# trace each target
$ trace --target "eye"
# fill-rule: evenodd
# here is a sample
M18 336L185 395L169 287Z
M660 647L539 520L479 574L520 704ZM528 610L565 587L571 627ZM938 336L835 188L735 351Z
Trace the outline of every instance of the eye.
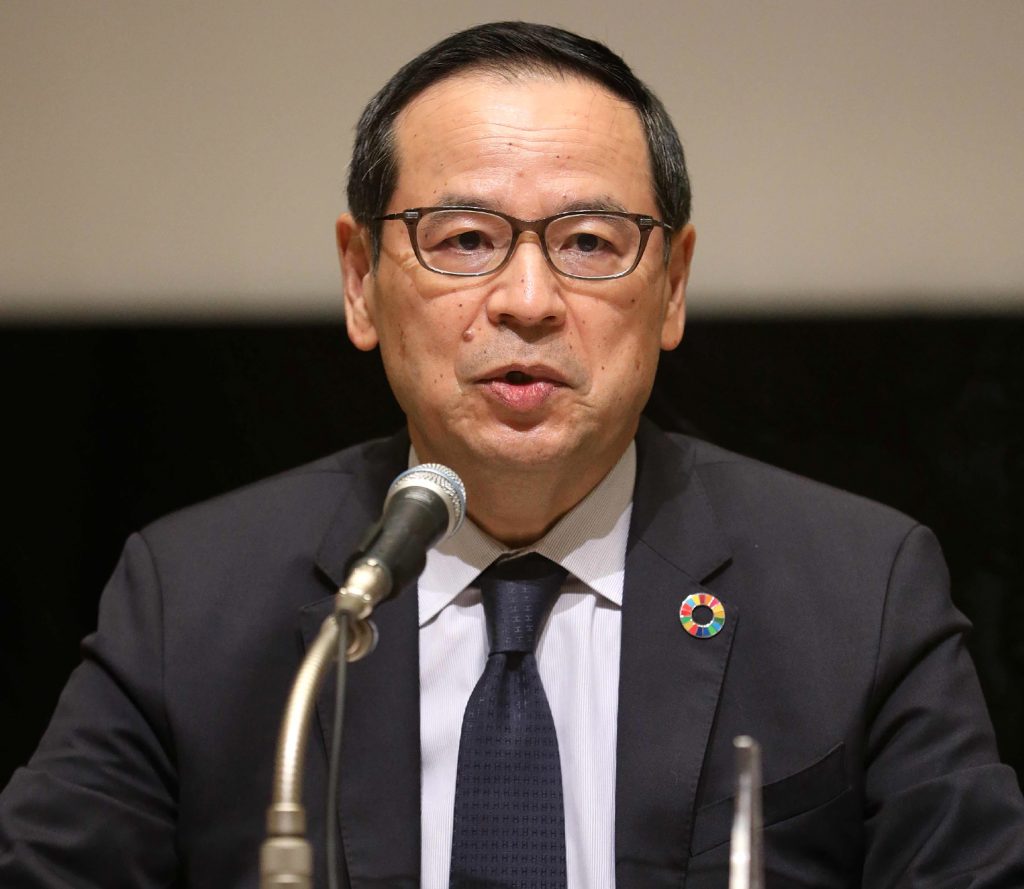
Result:
M596 213L569 213L552 219L546 231L546 242L549 258L558 270L568 275L584 278L614 277L626 271L636 256L640 235L639 227L626 215Z
M572 255L581 259L591 259L606 254L613 254L618 253L619 249L613 237L606 237L592 231L577 231L565 235L559 244L552 245L555 251L564 255Z
M478 228L468 228L445 235L433 250L470 256L493 252L495 248L493 239L488 232Z
M456 210L436 210L426 215L416 230L420 251L438 251L447 253L474 254L495 249L496 245L507 240L511 233L506 222L499 217L479 212Z
M452 239L459 248L466 251L471 251L478 250L483 244L483 236L481 232L476 230L462 232Z
M573 247L581 253L592 253L598 251L605 243L601 238L592 233L580 233L566 246Z
M552 222L547 231L547 240L550 251L581 260L591 261L602 256L619 256L629 252L638 233L635 225L628 220L615 216L596 214L570 214Z

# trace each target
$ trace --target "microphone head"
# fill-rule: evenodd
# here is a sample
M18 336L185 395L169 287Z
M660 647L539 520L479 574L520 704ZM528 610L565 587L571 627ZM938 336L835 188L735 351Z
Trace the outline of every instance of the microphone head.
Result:
M441 539L450 537L460 528L465 516L466 508L466 494L464 484L455 472L444 464L428 463L410 468L396 477L389 489L384 506L385 510L392 498L402 490L413 488L430 491L437 495L444 504L448 514L448 525Z

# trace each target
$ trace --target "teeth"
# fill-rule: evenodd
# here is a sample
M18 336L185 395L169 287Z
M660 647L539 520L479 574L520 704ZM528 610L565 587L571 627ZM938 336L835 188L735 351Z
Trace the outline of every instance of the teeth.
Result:
M506 374L506 380L513 384L523 384L532 381L533 377L523 372L517 371L511 371Z

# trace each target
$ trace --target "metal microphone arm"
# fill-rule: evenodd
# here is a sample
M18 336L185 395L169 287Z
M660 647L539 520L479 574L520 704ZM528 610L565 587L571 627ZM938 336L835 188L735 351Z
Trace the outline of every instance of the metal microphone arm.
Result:
M272 801L267 812L267 837L260 850L260 889L311 889L313 867L311 846L306 837L306 815L301 799L302 781L310 725L317 696L332 666L337 663L336 707L330 772L335 779L337 742L340 738L347 663L359 660L375 648L378 632L369 618L374 608L402 583L422 572L426 550L438 540L457 532L465 515L465 489L456 472L440 464L422 464L399 475L388 492L381 521L374 525L350 568L345 584L335 595L334 612L325 622L305 657L291 689L279 736L275 761ZM335 807L331 804L327 821L328 877L334 885L331 820ZM333 779L328 791L328 804L332 802Z
M729 889L764 889L764 879L762 827L761 753L759 744L752 738L744 735L734 739L733 743L736 754L736 795L730 847L730 864Z
M260 851L260 889L311 889L313 867L311 846L306 837L306 816L301 797L302 779L312 714L319 691L342 649L346 651L346 658L338 663L338 681L344 686L344 663L360 659L372 650L376 642L376 629L371 621L358 615L369 614L370 608L353 613L353 603L366 602L344 588L335 595L335 613L323 623L300 668L289 696L278 740L274 771L272 801L267 811L267 837Z

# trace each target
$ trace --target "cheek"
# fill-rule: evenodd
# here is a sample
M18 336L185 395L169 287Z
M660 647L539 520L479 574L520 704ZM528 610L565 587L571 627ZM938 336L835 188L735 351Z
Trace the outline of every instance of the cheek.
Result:
M419 389L426 385L436 387L454 379L456 367L462 350L470 348L474 338L474 316L468 301L456 293L429 301L419 298L395 305L397 311L389 312L385 323L381 325L380 351L390 380L402 382L405 389Z
M416 356L419 351L411 337L416 328L415 319L403 317L401 313L383 312L378 315L379 350L388 378L394 384L408 375L411 356Z
M657 365L660 349L662 320L658 311L652 311L649 301L650 293L624 296L620 303L591 306L591 310L579 313L577 322L581 347L595 371L618 374L646 374Z

